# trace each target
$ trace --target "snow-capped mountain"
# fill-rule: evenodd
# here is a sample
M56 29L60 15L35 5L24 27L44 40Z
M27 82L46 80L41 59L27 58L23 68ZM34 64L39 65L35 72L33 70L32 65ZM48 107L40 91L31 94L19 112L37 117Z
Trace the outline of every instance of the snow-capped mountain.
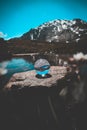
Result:
M87 36L87 22L84 21L80 19L66 20L61 20L57 19L59 20L50 21L45 23L41 25L36 28L32 29L28 32L24 34L21 38L22 39L37 40L51 42L64 42L68 43L72 41L76 41L77 42L83 38L86 38Z

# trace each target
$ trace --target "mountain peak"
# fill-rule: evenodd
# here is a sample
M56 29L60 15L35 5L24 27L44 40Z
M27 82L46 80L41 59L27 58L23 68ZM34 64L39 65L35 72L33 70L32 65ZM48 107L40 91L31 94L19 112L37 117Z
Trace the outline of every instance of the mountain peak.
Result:
M35 28L30 30L30 31L26 33L21 37L22 39L37 40L51 42L64 42L68 43L72 41L74 41L78 42L81 38L86 37L87 37L87 22L84 21L80 19L66 20L54 19L56 20L54 20L47 22L46 22L39 26Z

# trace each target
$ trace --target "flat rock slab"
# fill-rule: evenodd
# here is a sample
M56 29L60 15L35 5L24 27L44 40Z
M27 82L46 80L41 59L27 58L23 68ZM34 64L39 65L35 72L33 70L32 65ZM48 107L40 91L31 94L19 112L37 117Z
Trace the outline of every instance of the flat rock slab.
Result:
M35 86L33 87L41 86L39 87L43 86L47 87L51 87L55 85L59 79L63 78L67 72L66 69L66 67L60 66L51 66L50 71L50 73L48 73L52 76L50 78L46 78L40 79L42 78L37 78L36 75L35 70L24 72L19 73L15 73L11 78L5 87L5 89L11 89L13 87L23 88L24 87L31 87Z

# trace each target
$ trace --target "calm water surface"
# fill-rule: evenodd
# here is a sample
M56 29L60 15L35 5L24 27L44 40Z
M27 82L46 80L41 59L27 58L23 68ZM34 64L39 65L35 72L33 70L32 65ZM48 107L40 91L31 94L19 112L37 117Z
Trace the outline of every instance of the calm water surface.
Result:
M7 82L14 73L23 72L27 71L32 70L34 69L34 65L30 62L29 62L22 58L13 58L9 61L4 61L0 63L0 84L2 87L5 83L6 82Z

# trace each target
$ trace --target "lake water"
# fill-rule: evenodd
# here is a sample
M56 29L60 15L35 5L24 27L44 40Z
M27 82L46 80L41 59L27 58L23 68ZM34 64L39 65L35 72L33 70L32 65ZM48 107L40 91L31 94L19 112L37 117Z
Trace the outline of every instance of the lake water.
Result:
M22 72L34 69L34 67L32 63L25 60L26 59L20 58L14 58L9 61L5 61L1 63L0 64L0 69L1 67L4 71L4 69L8 71L5 73L10 74L11 74L19 72Z
M0 63L0 84L2 87L5 83L6 82L8 81L11 76L15 73L29 71L29 70L33 70L34 69L34 65L30 62L29 62L22 58L14 58L9 61L4 61Z

